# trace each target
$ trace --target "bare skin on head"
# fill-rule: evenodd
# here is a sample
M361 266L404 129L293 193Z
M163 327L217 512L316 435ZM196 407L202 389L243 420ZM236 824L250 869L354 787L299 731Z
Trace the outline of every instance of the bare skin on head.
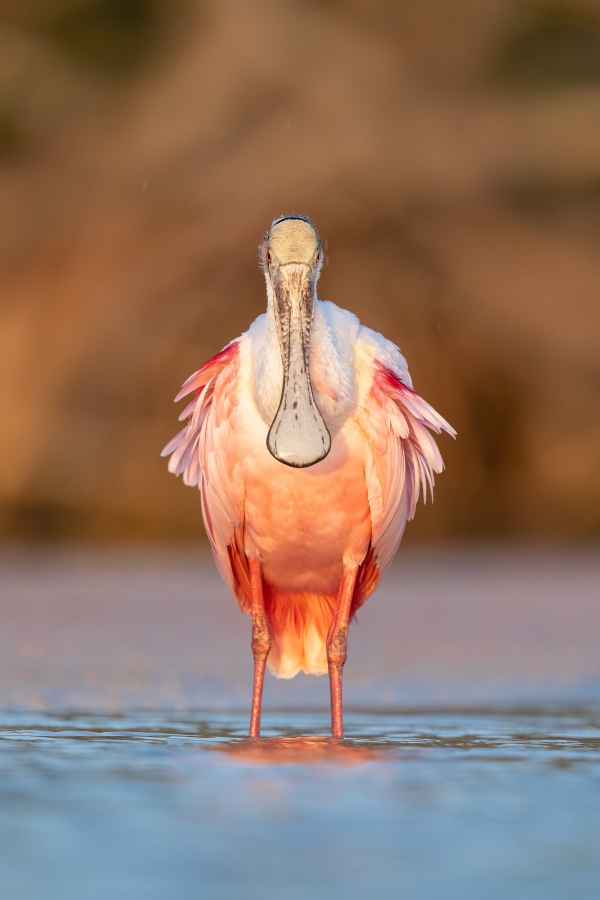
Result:
M305 220L296 218L286 218L273 225L266 239L267 250L271 255L272 264L283 265L290 263L299 263L312 267L318 264L321 251L320 238L314 227Z

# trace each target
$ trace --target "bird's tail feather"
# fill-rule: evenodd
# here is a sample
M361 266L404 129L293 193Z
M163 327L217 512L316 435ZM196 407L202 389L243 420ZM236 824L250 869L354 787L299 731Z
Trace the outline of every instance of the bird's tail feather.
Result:
M318 675L327 673L326 643L327 635L333 619L336 605L336 596L281 591L265 584L265 609L269 622L271 638L271 649L268 659L268 669L278 678L292 678L301 671Z

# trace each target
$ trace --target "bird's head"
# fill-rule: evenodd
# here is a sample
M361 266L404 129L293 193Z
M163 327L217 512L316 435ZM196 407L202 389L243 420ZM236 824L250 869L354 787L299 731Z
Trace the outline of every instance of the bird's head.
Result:
M267 446L271 454L282 463L299 468L311 466L326 457L331 447L331 437L314 399L310 377L310 335L316 291L316 284L322 263L322 249L318 233L308 218L290 214L274 221L260 248L261 262L265 275L269 300L273 307L281 349L283 368L283 380L280 404L267 436Z

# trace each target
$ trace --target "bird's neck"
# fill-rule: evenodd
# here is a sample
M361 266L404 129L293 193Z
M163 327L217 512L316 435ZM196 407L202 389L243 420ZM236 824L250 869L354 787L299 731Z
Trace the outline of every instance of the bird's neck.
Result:
M339 385L348 383L343 367L346 360L341 359L324 315L322 302L315 298L310 341L310 372L313 394L327 425L333 428L347 405L345 396L342 411ZM263 419L270 424L275 416L280 401L283 381L283 364L272 291L267 284L268 304L266 317L262 318L260 334L253 335L253 369L255 398Z

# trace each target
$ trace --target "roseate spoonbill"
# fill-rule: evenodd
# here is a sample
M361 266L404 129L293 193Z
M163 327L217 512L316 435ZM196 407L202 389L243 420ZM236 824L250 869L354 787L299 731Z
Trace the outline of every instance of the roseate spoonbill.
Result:
M407 521L413 517L420 490L433 489L433 473L441 472L444 464L430 432L456 434L449 424L413 390L406 362L396 345L361 324L353 313L317 299L316 285L324 257L319 236L309 218L293 214L275 220L259 249L267 290L267 312L186 381L176 400L192 393L192 399L179 417L188 423L162 452L171 456L168 470L200 488L203 515L217 567L243 611L251 614L254 673L250 736L259 737L265 665L278 677L291 678L300 671L317 674L329 672L333 737L343 737L342 678L349 621L375 588L397 550Z

